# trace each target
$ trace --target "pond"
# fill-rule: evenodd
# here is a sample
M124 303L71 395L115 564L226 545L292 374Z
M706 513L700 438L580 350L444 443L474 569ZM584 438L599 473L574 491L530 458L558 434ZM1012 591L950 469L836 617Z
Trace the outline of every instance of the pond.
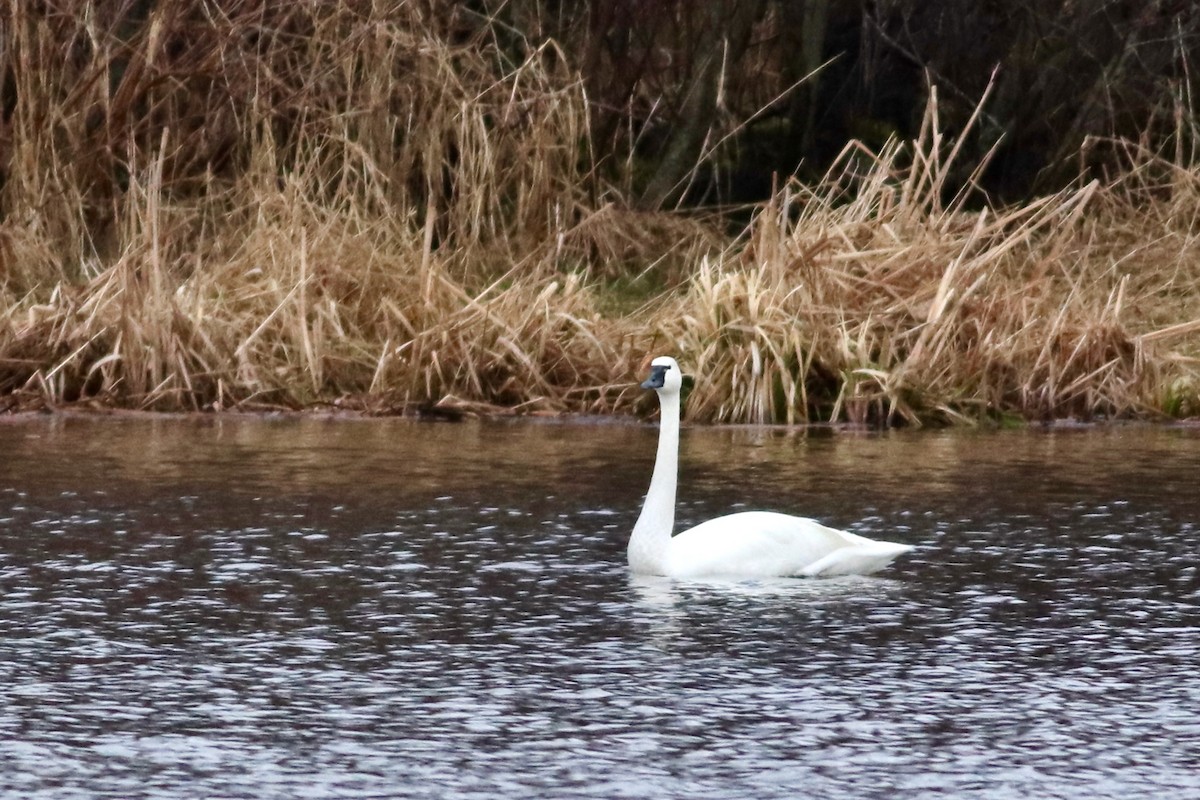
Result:
M401 420L50 416L3 419L0 428L0 795L19 797L474 798L518 797L863 798L1200 796L1200 575L1200 429L1185 427L863 433L749 428L684 429L679 525L741 508L773 508L917 547L877 576L845 579L678 582L629 576L623 552L653 465L656 427L625 421L512 421L424 424Z

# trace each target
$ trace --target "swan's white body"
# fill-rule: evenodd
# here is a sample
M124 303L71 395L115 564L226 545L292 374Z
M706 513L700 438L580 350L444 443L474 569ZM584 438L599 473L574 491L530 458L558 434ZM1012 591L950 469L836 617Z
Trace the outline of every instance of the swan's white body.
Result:
M737 513L709 520L672 537L678 468L681 372L675 360L665 356L652 361L652 376L642 386L657 390L661 408L660 436L654 471L645 502L629 541L628 558L632 572L682 578L710 576L743 576L747 577L865 575L880 570L899 555L913 549L909 545L877 541L822 525L814 520L772 512L754 511Z

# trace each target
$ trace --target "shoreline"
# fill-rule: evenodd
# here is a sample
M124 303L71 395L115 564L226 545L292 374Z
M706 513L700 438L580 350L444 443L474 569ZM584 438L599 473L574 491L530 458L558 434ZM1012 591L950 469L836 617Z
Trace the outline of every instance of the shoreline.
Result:
M466 423L470 422L569 425L590 427L621 426L657 426L657 415L641 416L630 413L594 414L567 411L526 414L507 408L489 414L478 410L464 411L455 415L431 413L380 413L323 404L293 409L271 408L254 409L162 410L140 409L83 402L33 409L0 409L0 425L39 419L187 420L208 421L233 420L402 421L417 425ZM873 435L896 432L978 432L995 433L1007 431L1102 431L1126 428L1200 429L1200 415L1181 418L1121 418L1085 420L1070 418L1035 420L1003 425L985 421L970 425L891 427L845 422L771 423L681 421L684 428L776 431L781 432L818 432Z

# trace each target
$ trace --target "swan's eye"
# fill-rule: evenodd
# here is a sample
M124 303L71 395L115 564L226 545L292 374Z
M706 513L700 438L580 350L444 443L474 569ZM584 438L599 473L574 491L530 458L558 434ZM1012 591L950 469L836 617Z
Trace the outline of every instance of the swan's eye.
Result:
M657 389L662 388L665 384L665 377L669 369L669 365L651 365L649 378L642 384L642 388L649 389Z

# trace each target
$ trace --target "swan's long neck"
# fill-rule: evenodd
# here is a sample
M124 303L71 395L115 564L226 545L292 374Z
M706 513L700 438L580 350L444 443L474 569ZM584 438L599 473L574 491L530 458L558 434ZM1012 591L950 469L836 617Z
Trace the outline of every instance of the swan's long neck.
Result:
M677 479L680 417L679 395L675 393L659 394L661 410L659 442L653 474L643 507L632 533L628 548L628 559L632 572L648 574L664 574L667 554L673 528Z

